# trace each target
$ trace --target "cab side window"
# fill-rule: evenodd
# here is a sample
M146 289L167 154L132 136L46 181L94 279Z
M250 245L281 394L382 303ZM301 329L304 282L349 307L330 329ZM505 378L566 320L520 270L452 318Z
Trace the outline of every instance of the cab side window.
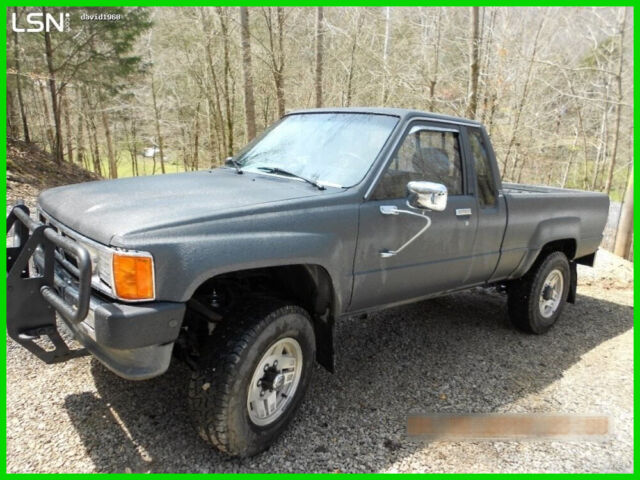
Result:
M375 190L372 199L376 200L393 199L401 198L407 195L406 186L409 181L428 181L446 185L449 195L462 195L463 191L461 163L458 132L431 130L423 126L413 126L396 152L387 170Z
M489 157L482 134L478 129L472 128L468 128L468 135L476 173L477 181L477 187L479 203L482 208L495 206L497 200L495 180L491 169Z

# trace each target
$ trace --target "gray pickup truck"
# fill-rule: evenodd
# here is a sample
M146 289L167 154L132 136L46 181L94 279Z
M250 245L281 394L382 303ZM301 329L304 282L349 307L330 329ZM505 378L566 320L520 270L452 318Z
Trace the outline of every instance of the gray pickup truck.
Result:
M608 213L609 197L598 193L501 183L493 150L485 129L478 122L417 111L373 108L303 110L286 115L220 168L195 172L87 183L50 189L41 194L33 216L23 204L12 208L6 227L14 233L15 246L7 248L7 326L10 337L50 364L90 353L119 376L141 380L163 374L174 357L185 361L193 371L187 398L196 428L205 440L229 455L249 456L267 448L291 420L309 383L314 360L333 372L333 323L341 317L362 314L478 286L493 287L507 294L508 313L515 326L527 332L543 334L556 322L566 304L576 300L576 264L593 265ZM84 348L71 349L57 330L56 312Z

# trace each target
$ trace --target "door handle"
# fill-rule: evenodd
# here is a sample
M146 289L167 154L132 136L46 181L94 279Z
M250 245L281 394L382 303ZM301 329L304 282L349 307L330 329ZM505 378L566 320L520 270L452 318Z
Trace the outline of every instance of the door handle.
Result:
M456 209L456 216L469 216L473 213L472 212L471 208L459 208L461 209Z

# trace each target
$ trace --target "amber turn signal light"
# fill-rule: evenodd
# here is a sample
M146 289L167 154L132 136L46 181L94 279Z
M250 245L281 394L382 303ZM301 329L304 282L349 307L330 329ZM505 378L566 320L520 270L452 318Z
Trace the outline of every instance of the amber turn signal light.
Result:
M152 257L142 256L134 256L122 254L113 254L113 269L114 287L116 295L120 298L128 300L150 300L154 298L153 269Z

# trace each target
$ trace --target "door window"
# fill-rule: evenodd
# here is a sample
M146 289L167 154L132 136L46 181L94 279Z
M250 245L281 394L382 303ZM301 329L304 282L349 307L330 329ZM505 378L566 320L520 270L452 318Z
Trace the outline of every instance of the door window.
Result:
M492 173L489 157L482 134L478 129L473 128L469 128L468 133L475 169L477 181L478 200L481 207L492 207L496 205L497 196L496 195L496 186L494 177Z
M462 195L463 191L461 162L458 133L453 131L445 131L430 129L424 126L413 126L394 155L390 164L375 190L372 199L377 200L402 198L407 195L406 188L407 183L411 181L428 181L446 185L449 195Z

